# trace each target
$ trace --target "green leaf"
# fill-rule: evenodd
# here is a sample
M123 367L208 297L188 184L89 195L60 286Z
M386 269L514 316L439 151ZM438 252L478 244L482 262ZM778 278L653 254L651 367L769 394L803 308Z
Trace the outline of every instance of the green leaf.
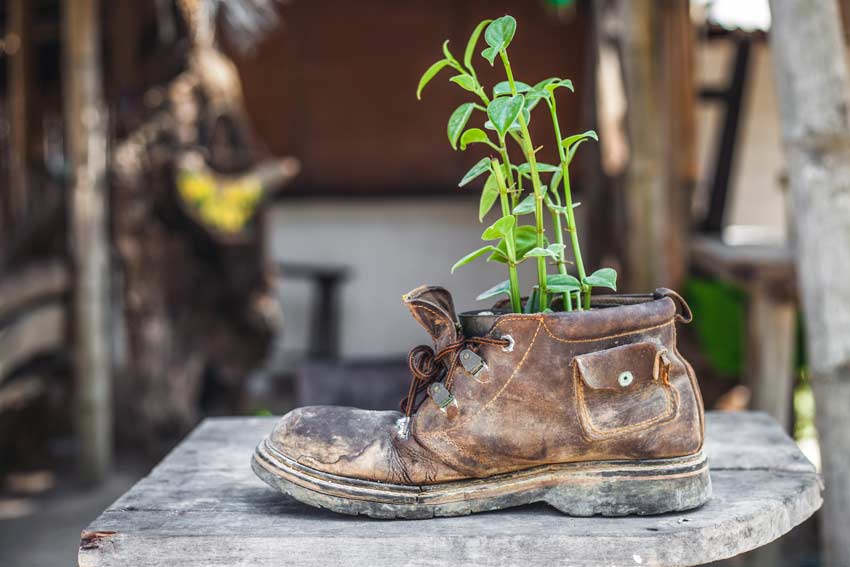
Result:
M505 50L513 39L516 29L516 20L508 14L495 20L488 25L485 31L485 42L497 52L493 56L493 60L488 59L492 64L496 54L500 51Z
M465 151L469 144L478 143L492 144L484 131L478 128L471 128L463 133L460 140L460 149Z
M561 293L579 291L581 290L581 285L578 279L571 275L567 274L556 274L547 277L547 288L550 293Z
M558 88L566 88L573 92L575 91L572 83L570 80L553 77L542 80L533 86L533 91L544 91L551 94Z
M453 149L457 149L457 142L471 115L474 109L474 103L463 103L450 116L447 127L447 132L448 138Z
M449 40L445 40L442 46L442 49L445 59L451 63L456 68L460 67L460 63L458 61L453 55L448 48Z
M519 203L514 208L512 212L515 215L523 215L533 213L535 210L535 194L529 194Z
M552 93L558 88L566 88L572 92L574 92L574 88L571 80L565 79L554 78L543 81L546 83L544 87L548 92Z
M452 274L456 269L465 265L471 262L477 258L487 253L495 250L495 247L491 245L487 245L480 248L468 254L456 262L451 269Z
M475 92L477 86L476 82L470 75L466 74L461 74L453 77L449 80L464 89L471 92Z
M550 202L546 202L549 209L565 215L567 214L567 207L554 204ZM578 202L572 205L573 210L582 204Z
M566 160L568 164L571 162L578 148L581 144L589 139L592 139L598 142L598 137L595 131L589 130L583 133L570 136L562 140L561 144L567 151L567 158Z
M420 79L416 94L418 100L421 100L421 93L424 88L442 69L450 64L448 60L442 59L433 64L425 71Z
M459 183L459 187L462 187L470 182L482 174L490 170L490 158L486 157L480 160L467 172Z
M515 218L511 215L506 215L499 219L484 231L481 236L482 240L495 240L508 236L515 223Z
M524 254L523 258L536 257L549 257L557 259L560 253L564 248L564 244L551 244L545 248L536 247Z
M510 295L510 284L509 280L505 280L478 295L475 300L482 300L497 296L504 293Z
M523 95L517 95L509 97L503 97L497 98L491 101L487 108L487 113L490 120L501 137L504 137L511 125L516 121L523 109L524 101Z
M555 253L557 258L563 252L565 248L564 244L553 243L548 245L547 249Z
M483 50L481 54L483 58L485 58L490 64L492 67L494 64L495 58L498 54L498 50L492 47L488 47Z
M526 99L526 106L529 111L533 110L541 100L548 100L551 94L544 90L532 89L525 93Z
M583 281L585 284L594 287L602 287L609 288L616 291L617 272L611 268L602 268L585 277Z
M565 149L569 150L574 144L579 143L587 139L592 139L598 142L598 136L594 130L588 130L586 132L569 136L565 138L560 142Z
M486 129L495 131L497 130L491 120L487 120L484 125ZM521 128L519 124L518 120L513 122L513 123L509 129L509 131L519 131Z
M577 142L589 138L598 141L598 137L597 133L593 130L589 130L582 133L569 136L563 139L561 143L564 148L568 149Z
M531 107L533 102L535 106L539 100L544 99L548 100L551 96L551 92L545 87L552 81L556 81L559 79L553 78L551 79L547 79L536 84L526 93L526 98L528 102L528 106Z
M516 227L514 232L517 258L521 258L530 250L536 246L536 229L532 226L525 225ZM502 263L508 263L508 256L506 250L506 245L503 239L496 247L498 249L488 257L487 261L494 261Z
M543 163L537 162L537 169L539 173L547 173L556 172L560 171L560 167L554 165ZM517 170L521 175L528 176L530 175L530 164L526 162L521 164L517 166Z
M495 175L491 173L486 182L481 195L479 207L479 221L482 222L484 218L491 209L499 196L499 190Z
M493 88L493 98L505 95L511 95L512 93L511 87L509 81L503 81L496 84ZM518 93L523 93L530 90L532 88L527 84L519 81L515 81L515 87Z
M476 26L469 39L464 54L464 64L470 71L473 69L472 64L472 57L474 53L475 47L482 32L487 25L493 21L489 19L485 19Z

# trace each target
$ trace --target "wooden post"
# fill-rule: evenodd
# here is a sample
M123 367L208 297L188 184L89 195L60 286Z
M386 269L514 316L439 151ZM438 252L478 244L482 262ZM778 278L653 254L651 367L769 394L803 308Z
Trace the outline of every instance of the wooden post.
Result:
M792 200L792 214L797 236L797 274L805 319L809 369L814 389L826 492L824 512L820 525L824 544L824 565L850 565L850 539L846 536L850 521L850 346L850 182L850 79L838 5L835 0L771 0L772 26L770 37Z
M687 2L676 0L657 2L650 0L622 0L619 4L621 28L620 47L627 103L626 118L630 158L625 175L624 194L626 221L626 287L631 290L647 291L660 286L679 287L684 280L687 264L690 197L696 175L694 82L692 61L694 46Z
M21 222L26 209L29 138L29 103L27 94L30 72L30 48L29 17L32 2L25 0L11 0L8 4L8 31L6 35L7 50L10 54L8 66L10 138L10 150L9 208L13 226Z
M101 91L100 0L64 0L65 80L65 108L68 149L74 175L70 206L70 238L74 268L74 357L78 404L78 430L81 452L81 473L89 480L101 480L111 466L112 444L112 397L109 317L109 246L107 230L107 197L105 179L107 156L107 113Z
M746 367L745 378L752 392L751 409L768 412L786 431L790 431L792 424L792 402L795 379L795 357L797 322L797 309L794 300L778 295L759 281L748 287L746 355Z

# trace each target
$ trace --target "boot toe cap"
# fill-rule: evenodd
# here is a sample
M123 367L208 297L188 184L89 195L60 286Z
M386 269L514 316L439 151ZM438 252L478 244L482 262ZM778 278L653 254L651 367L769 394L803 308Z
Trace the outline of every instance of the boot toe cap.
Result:
M382 482L398 482L403 475L393 467L392 433L401 414L395 411L371 411L335 406L312 406L295 409L284 416L278 423L271 434L270 441L273 448L298 463L326 473Z

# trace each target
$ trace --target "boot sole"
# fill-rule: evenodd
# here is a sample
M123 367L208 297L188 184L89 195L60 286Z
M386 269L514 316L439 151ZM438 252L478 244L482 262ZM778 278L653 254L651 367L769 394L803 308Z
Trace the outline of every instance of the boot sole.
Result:
M563 513L573 516L608 516L649 515L693 509L705 503L711 497L711 484L707 460L703 452L688 456L668 459L629 461L612 461L548 465L482 478L419 486L397 485L332 475L304 466L281 454L264 441L256 448L251 467L261 479L274 488L306 504L340 513L386 519L423 519L438 516L461 516L478 512L502 509L537 502L545 502Z

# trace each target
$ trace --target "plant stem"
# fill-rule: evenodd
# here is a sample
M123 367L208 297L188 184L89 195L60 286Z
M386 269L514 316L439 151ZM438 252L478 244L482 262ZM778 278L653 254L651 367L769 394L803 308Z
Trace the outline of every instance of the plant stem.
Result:
M536 232L537 237L536 246L540 248L545 248L543 220L543 194L534 149L526 121L521 112L518 119L521 130L521 140L525 156L529 164L535 199L535 210ZM542 311L548 307L548 298L546 258L540 255L537 259L537 265L539 292L539 311ZM516 96L517 92L509 60L506 52L503 48L500 53L512 94Z
M556 144L558 148L562 171L562 180L564 188L565 203L567 222L567 229L570 234L571 242L579 280L582 288L580 297L585 295L585 305L589 310L590 304L590 286L584 283L586 275L581 253L575 220L569 173L569 165L567 161L566 151L561 143L562 137L559 124L554 92L549 99L549 105L556 137ZM557 187L551 189L557 192ZM581 310L581 300L578 306Z
M509 176L509 181L507 184L508 187L513 187L514 183L513 174L512 170L506 142L501 140L502 144L499 150L506 170ZM511 191L511 211L517 204L518 200L516 196L516 191Z
M510 288L510 299L513 312L518 313L522 312L521 301L521 294L516 264L516 228L515 224L508 236L510 242L506 241L506 252L508 257L508 261ZM491 164L499 189L500 200L503 216L512 215L507 196L507 188L501 166L498 160L491 158ZM501 140L503 146L505 140Z
M563 247L564 243L562 226L559 212L555 210L550 210L555 231L556 242L562 246L557 261L558 270L559 274L566 275L567 273L565 255ZM564 292L563 295L564 309L568 311L572 311L572 304L569 292Z

